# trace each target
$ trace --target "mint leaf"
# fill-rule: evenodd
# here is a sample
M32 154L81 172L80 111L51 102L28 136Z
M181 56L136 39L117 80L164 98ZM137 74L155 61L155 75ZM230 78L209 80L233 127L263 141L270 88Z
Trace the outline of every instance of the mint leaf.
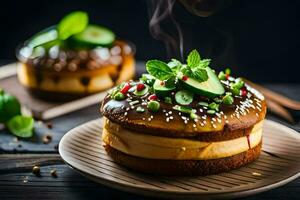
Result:
M199 67L206 68L204 67L209 67L210 61L212 60L208 59L204 59L200 61L199 66Z
M191 76L196 79L200 82L204 82L204 81L208 80L208 76L207 72L204 68L198 67L197 68L193 68L192 70L192 74Z
M171 59L171 61L167 64L174 72L178 72L182 66L182 63L176 59Z
M175 76L171 68L165 63L161 61L157 60L151 60L146 63L146 68L149 74L160 80L166 80L170 78Z
M88 24L88 14L85 12L80 11L77 11L73 12L64 17L59 23L57 27L59 39L64 40L75 34L82 32L86 27Z
M21 107L19 101L14 96L4 93L5 94L0 95L0 123L5 123L11 118L15 116L20 114L21 112Z
M19 137L26 138L31 137L33 134L34 121L32 117L17 115L9 120L7 124L7 126L10 132Z
M190 52L187 58L187 65L192 68L197 67L200 63L201 59L200 55L197 50L194 49L194 50Z

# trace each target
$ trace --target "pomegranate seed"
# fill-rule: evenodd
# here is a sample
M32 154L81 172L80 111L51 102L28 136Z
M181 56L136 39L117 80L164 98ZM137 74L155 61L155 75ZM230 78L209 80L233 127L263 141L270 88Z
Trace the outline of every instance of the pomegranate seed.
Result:
M230 79L229 78L229 74L225 74L226 80Z
M244 88L242 88L241 92L243 93L240 95L245 96L247 95L247 90Z
M158 97L154 94L153 94L149 96L148 99L148 100L152 101L150 100L156 100L157 98Z
M131 87L129 83L125 83L125 84L121 90L119 91L123 94L126 94L130 88Z
M160 83L161 86L164 86L165 84L164 80L163 82L162 80Z
M188 80L188 76L184 75L182 78L183 82L184 81Z
M138 85L137 83L136 90L138 91L142 91L145 87L145 85L141 83L139 83Z

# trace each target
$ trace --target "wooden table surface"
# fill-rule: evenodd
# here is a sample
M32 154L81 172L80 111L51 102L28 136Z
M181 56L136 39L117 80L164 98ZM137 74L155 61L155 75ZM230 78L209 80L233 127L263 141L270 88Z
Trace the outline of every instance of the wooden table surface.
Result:
M40 123L36 123L36 135L33 139L17 141L15 137L10 134L4 129L0 130L0 199L39 199L43 200L50 199L70 199L74 200L81 199L152 199L147 197L139 196L109 188L95 183L82 176L64 164L59 155L57 149L57 145L62 136L69 130L78 125L96 118L100 116L99 111L99 105L95 105L69 114L64 115L51 120L52 128L49 128ZM299 199L300 193L300 178L282 187L247 198L248 200L253 199ZM300 100L300 84L265 84L268 88L282 93L289 97ZM294 125L290 125L274 116L269 114L267 118L277 121L290 127L300 132L300 122ZM32 166L38 163L42 165L41 170L41 176L37 177L31 173ZM53 136L52 141L48 144L43 144L42 139L44 134L49 134ZM57 178L52 177L49 172L53 169L57 169ZM299 113L294 113L299 118Z

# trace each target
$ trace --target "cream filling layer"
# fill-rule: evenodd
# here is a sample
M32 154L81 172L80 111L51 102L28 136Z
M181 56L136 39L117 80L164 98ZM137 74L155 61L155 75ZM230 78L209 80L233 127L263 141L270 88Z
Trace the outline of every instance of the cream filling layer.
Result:
M126 129L117 124L105 119L105 124L102 135L102 141L106 144L122 152L130 155L144 158L155 159L192 160L203 160L223 158L235 155L243 152L258 145L262 139L262 130L263 120L255 125L248 137L246 136L230 140L215 142L204 142L195 140L178 138L171 138L148 135Z

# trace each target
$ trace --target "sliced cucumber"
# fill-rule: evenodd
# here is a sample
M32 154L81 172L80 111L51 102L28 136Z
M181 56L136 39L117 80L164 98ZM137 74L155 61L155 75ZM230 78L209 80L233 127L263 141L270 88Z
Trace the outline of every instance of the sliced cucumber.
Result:
M162 81L157 79L154 83L153 86L153 87L155 94L162 96L166 96L170 94L175 88L175 86L171 87L166 87L165 84L162 84Z
M189 77L187 80L181 80L185 88L194 93L207 97L212 98L223 94L225 91L223 87L215 73L214 74L213 70L208 67L206 69L208 76L208 80L203 82L200 82L194 79Z
M182 90L178 91L175 95L175 99L178 104L184 105L188 105L193 102L193 94L190 92L185 90Z
M72 39L78 44L75 46L79 46L91 48L98 46L109 46L114 42L115 38L115 34L110 30L106 28L96 25L88 25L84 31L73 36Z
M38 46L43 46L50 43L55 43L55 41L58 41L58 33L55 26L52 26L36 34L31 38L29 40L27 44L29 47L34 48Z

